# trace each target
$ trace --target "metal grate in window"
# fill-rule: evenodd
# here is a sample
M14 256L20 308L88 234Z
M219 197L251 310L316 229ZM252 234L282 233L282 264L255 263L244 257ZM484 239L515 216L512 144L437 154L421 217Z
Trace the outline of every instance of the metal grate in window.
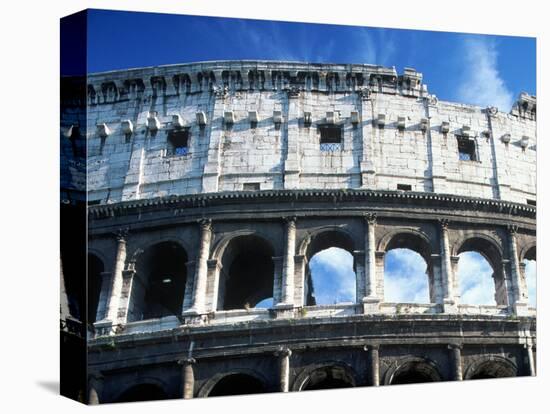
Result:
M342 147L341 143L321 143L320 146L320 150L324 152L334 152L341 151L342 149Z

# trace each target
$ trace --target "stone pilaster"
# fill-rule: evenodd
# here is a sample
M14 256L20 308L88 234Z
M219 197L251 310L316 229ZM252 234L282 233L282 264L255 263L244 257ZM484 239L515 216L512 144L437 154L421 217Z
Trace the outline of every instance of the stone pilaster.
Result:
M450 351L453 370L452 369L453 375L453 380L459 381L463 380L463 368L462 357L461 352L462 346L458 344L448 344L448 348Z
M361 183L361 187L366 188L374 188L376 184L375 179L376 175L376 171L373 157L375 153L374 148L374 138L375 132L372 125L372 122L368 122L373 116L373 101L370 100L371 96L370 90L368 88L364 88L358 91L358 105L360 108L360 116L362 151L360 163Z
M525 349L527 356L528 365L529 371L529 375L532 376L536 376L536 367L534 355L533 350L533 345L529 342L525 345Z
M373 345L365 345L363 349L369 354L369 363L370 371L369 373L370 385L375 386L379 386L380 384L379 350L379 345L375 344Z
M299 92L297 96L293 93L288 93L287 101L288 105L287 118L282 122L286 122L286 128L287 147L286 158L284 161L284 189L294 189L299 188L299 176L301 170L299 152L299 119L301 119L299 100Z
M441 261L443 296L443 311L446 313L457 313L458 310L455 298L453 282L453 274L451 262L451 256L449 243L448 230L449 221L445 219L439 220L440 228L440 239Z
M178 364L182 366L182 395L183 399L192 399L194 395L194 367L193 367L196 363L196 359L188 357L178 360Z
M295 274L294 269L295 261L294 257L296 248L296 217L290 217L285 219L285 250L283 260L282 284L281 297L281 302L275 307L292 307L294 303L293 299L294 293L294 278Z
M224 134L223 115L225 107L225 100L226 92L222 86L213 96L213 109L209 115L211 119L207 119L207 125L201 128L205 130L200 132L207 137L209 137L207 158L203 168L202 185L202 192L218 192L219 178L221 174L221 163L223 140Z
M364 266L365 270L365 295L362 300L363 303L364 313L372 313L377 312L380 299L377 293L376 257L375 229L376 227L376 214L369 213L364 216L364 222L366 227L365 236L365 262Z
M288 348L283 348L274 353L279 359L279 392L289 392L289 385L290 363L290 356L292 355L292 351Z
M200 230L200 241L194 277L193 303L191 308L184 312L185 315L199 315L205 312L204 311L206 296L207 282L208 260L210 252L210 247L212 235L212 222L208 219L204 219L199 222Z
M117 249L112 280L111 282L110 293L105 314L105 319L114 323L117 322L118 316L117 318L123 285L123 273L125 268L126 258L126 239L127 233L124 231L119 231L116 236L117 240Z
M122 272L122 287L120 293L120 297L119 306L117 314L117 324L124 324L128 322L132 311L130 308L131 304L131 297L133 289L133 285L136 273L132 264L132 268L126 269Z
M521 279L521 273L517 249L517 242L516 238L517 226L513 225L509 225L508 227L509 257L510 255L511 287L514 293L510 296L513 298L513 311L518 315L526 315L528 310L527 295L523 287Z

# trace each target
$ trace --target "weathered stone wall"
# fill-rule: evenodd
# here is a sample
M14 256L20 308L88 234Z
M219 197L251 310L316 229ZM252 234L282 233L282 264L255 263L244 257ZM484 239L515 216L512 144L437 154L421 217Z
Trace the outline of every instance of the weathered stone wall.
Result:
M263 190L288 188L311 189L365 188L396 191L398 184L410 185L412 191L445 193L519 202L535 201L536 151L536 102L533 97L523 94L511 113L455 103L438 101L422 83L422 75L409 68L400 76L394 70L370 65L313 65L279 62L212 62L93 74L89 76L87 127L89 200L106 203L178 194L244 190L246 183ZM180 123L190 132L188 155L169 155L167 134ZM321 151L319 127L328 123L342 127L342 141L340 150ZM475 145L475 161L459 161L456 135L468 135ZM124 132L125 121L131 121L132 133ZM204 126L197 117L204 116Z

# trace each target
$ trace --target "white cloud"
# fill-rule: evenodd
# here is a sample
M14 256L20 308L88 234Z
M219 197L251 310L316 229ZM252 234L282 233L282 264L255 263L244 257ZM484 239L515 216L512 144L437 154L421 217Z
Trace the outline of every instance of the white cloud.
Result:
M417 253L408 249L394 249L386 253L385 258L384 291L384 301L389 302L414 303L429 303L429 288L428 277L426 273L427 265L423 258Z
M459 285L460 287L461 303L465 304L482 305L496 305L495 298L495 288L494 281L492 277L493 271L488 262L478 252L464 252L459 255L458 272Z
M353 256L348 252L342 249L333 247L322 251L313 256L309 264L313 281L316 304L329 304L345 302L355 302L356 296L356 277L353 268Z
M463 51L459 55L461 59L460 65L465 71L463 75L463 79L458 88L457 92L459 101L480 106L496 106L502 111L507 112L511 109L513 102L513 96L500 75L497 62L498 53L493 41L469 37L464 40Z
M536 261L530 260L525 260L524 263L526 264L525 271L527 286L528 289L529 305L535 308L537 304L536 291L537 286L536 279Z

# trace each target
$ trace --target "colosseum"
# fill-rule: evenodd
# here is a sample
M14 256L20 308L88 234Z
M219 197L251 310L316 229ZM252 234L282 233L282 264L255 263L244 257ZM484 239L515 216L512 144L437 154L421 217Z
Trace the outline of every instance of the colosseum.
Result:
M84 343L87 366L84 400L91 404L166 398L191 398L238 394L535 375L536 311L529 303L524 261L536 258L536 98L523 92L510 112L438 100L423 82L421 73L406 67L401 75L395 69L372 65L314 64L273 61L212 61L90 74L85 80L63 79L61 121L62 211L87 211L87 295L79 295L75 260L62 252L62 341ZM333 246L352 254L356 300L318 305L309 263L314 255ZM385 255L392 250L407 248L424 258L430 299L424 303L395 303L385 300ZM460 253L478 251L492 266L495 305L477 305L461 301L458 273ZM258 308L256 304L272 297L272 306Z

